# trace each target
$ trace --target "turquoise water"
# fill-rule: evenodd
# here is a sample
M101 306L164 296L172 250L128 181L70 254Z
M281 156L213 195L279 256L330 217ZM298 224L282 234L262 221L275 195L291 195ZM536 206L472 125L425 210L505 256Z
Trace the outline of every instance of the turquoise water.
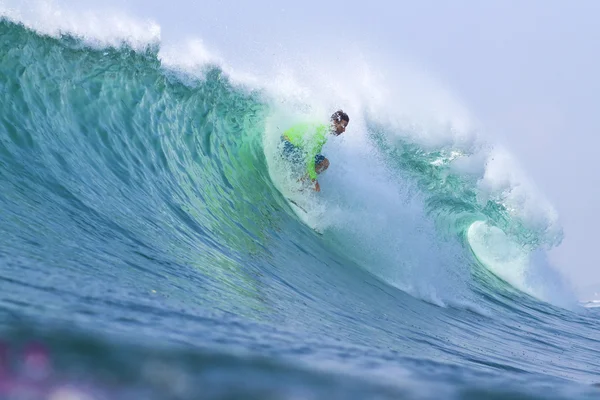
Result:
M351 116L351 123L364 129L368 152L357 152L347 142L327 154L338 163L321 178L323 193L315 201L314 219L297 215L286 201L285 175L269 146L277 131L278 116L290 112L275 103L267 90L237 84L217 65L205 67L201 78L165 67L153 45L144 49L91 47L74 37L48 38L6 20L0 22L0 310L7 374L0 374L0 392L6 399L25 386L42 399L71 384L95 398L457 398L498 398L565 399L598 397L600 327L597 310L578 307L548 265L543 252L561 241L561 234L551 217L541 223L517 211L504 190L483 194L480 175L453 167L470 153L447 146L424 146L407 134L398 136L372 112ZM40 378L19 360L32 342L43 345L50 364ZM370 165L368 187L356 169Z

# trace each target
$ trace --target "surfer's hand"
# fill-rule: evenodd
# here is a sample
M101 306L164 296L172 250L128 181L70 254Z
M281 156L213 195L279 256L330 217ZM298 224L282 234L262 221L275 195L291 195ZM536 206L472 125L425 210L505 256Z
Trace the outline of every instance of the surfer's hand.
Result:
M318 182L319 181L315 181L315 186L314 190L317 192L320 192L320 186Z

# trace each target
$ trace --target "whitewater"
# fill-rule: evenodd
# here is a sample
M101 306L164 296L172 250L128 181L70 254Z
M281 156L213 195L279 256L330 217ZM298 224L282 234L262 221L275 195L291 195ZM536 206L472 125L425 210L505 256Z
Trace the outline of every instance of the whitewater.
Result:
M495 143L448 90L411 64L385 68L374 55L353 47L354 61L340 68L335 54L319 54L319 64L301 54L288 54L269 65L246 69L210 50L200 38L163 43L160 25L117 14L77 13L51 7L16 7L0 2L0 398L13 398L23 392L36 399L351 398L471 399L490 398L556 399L599 398L600 366L598 306L580 306L566 281L548 261L547 253L564 239L559 216L508 150ZM299 121L324 121L340 107L351 117L345 134L330 139L323 150L332 164L320 178L322 192L300 191L280 153L280 133ZM285 198L299 195L308 212L299 214Z

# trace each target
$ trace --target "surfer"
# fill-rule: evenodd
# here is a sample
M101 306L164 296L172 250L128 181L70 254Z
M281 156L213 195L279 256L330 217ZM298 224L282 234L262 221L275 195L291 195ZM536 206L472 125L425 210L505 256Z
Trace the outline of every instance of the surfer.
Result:
M320 153L328 138L328 133L338 136L344 133L349 122L349 118L347 114L341 110L337 110L331 117L330 125L311 123L302 123L295 125L284 132L282 136L283 148L283 154L289 160L295 163L304 163L306 167L306 171L307 175L302 179L310 178L311 182L314 182L314 190L320 193L320 186L316 176L324 171L329 167L330 161Z

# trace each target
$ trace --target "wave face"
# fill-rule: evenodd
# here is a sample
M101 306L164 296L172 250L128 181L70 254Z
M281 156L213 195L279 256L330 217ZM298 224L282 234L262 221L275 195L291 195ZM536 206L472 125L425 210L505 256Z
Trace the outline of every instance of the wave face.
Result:
M297 216L285 198L289 180L276 152L282 126L310 115L326 115L284 100L265 85L242 84L216 62L203 64L200 75L188 74L168 63L159 45L92 46L73 36L46 36L4 19L0 23L0 305L4 343L1 347L0 390L4 396L23 386L43 399L77 389L94 398L197 398L199 387L206 397L285 398L440 398L563 398L594 398L600 369L597 308L576 308L567 288L545 260L544 251L560 242L562 234L553 210L506 169L508 156L475 140L464 146L455 140L419 141L422 127L392 119L372 104L353 107L346 141L327 143L332 167L322 178L323 193L305 198L310 206L305 219ZM442 138L453 138L454 128L442 127Z

